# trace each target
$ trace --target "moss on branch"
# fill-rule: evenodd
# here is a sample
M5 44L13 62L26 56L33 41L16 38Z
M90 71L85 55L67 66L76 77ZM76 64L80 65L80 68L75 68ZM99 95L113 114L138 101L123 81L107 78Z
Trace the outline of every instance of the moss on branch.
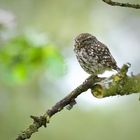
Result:
M127 95L140 92L140 75L133 75L129 76L128 77L127 72L130 66L130 64L124 64L119 73L108 78L102 78L95 76L90 76L80 85L69 94L45 112L44 115L37 117L39 116L31 116L32 120L33 118L33 123L17 137L16 140L22 140L29 139L33 133L37 132L39 128L43 126L46 127L49 122L51 117L62 110L63 108L68 106L69 104L69 108L67 109L71 109L76 103L75 99L82 93L88 90L89 89L91 89L91 93L96 97L98 98L102 98L106 97L119 95L124 96L122 95Z
M100 82L95 84L91 89L91 93L96 97L98 98L102 98L112 96L119 95L123 96L124 95L128 95L134 93L139 93L140 91L140 75L134 75L128 76L127 73L128 69L130 65L128 64L122 67L120 72L115 75L112 76Z

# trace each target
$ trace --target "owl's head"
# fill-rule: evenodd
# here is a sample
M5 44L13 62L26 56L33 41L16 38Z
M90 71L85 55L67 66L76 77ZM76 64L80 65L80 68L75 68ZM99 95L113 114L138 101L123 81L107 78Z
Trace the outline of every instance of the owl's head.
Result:
M97 40L96 37L88 33L83 33L79 34L75 39L75 43L74 45L76 48L80 48L86 45L87 44L88 44Z

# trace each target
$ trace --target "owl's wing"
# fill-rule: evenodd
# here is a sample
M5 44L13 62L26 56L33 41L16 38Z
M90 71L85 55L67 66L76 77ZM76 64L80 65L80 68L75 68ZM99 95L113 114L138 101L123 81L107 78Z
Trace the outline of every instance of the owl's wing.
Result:
M106 45L102 44L104 43L99 42L97 46L97 47L96 51L98 52L96 52L99 58L99 63L103 64L104 66L109 68L114 69L118 71L119 69L115 60L111 54L109 50Z

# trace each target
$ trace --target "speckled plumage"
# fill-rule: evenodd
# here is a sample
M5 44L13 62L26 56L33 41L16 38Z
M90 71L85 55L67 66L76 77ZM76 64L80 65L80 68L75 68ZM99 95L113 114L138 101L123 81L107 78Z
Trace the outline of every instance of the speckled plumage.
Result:
M75 38L74 51L76 54L76 56L81 66L87 73L97 75L102 73L106 70L110 70L115 69L113 70L119 71L119 67L117 65L115 60L112 56L109 50L106 45L105 45L99 41L98 41L96 37L88 33L82 33Z

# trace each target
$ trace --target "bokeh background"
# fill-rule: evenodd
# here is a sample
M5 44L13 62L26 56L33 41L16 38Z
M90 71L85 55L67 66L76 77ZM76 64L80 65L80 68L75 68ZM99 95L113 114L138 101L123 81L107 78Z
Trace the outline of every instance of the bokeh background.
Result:
M80 67L75 57L73 50L73 42L75 36L82 32L87 32L91 33L104 43L109 46L111 52L120 66L127 62L132 64L129 73L133 72L135 74L140 72L140 38L140 10L137 10L128 8L112 7L102 2L102 0L17 0L0 0L0 140L11 140L16 138L19 133L27 127L33 121L28 117L31 115L40 115L80 84L88 75ZM111 97L103 99L97 99L92 96L89 91L80 95L77 99L77 105L70 111L65 109L53 117L47 128L41 128L38 133L35 134L29 139L34 140L60 140L89 140L93 139L100 140L139 140L140 120L140 108L139 95L135 94L128 96L118 97ZM129 0L129 2L136 3L140 3L140 0ZM119 0L123 2L128 2L128 0ZM107 77L110 73L106 73Z

